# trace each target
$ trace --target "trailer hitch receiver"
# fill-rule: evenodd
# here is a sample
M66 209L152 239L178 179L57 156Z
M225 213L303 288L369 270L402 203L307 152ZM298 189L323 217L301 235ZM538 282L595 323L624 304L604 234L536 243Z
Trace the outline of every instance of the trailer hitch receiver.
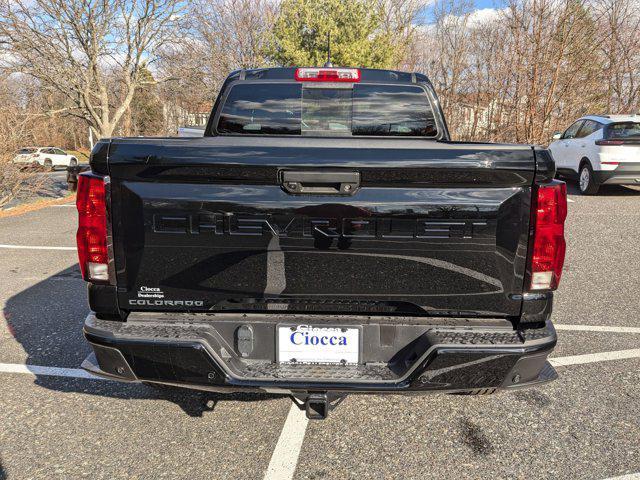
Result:
M328 414L329 410L329 404L326 393L314 393L310 394L306 400L305 405L306 414L307 418L312 419L321 420L326 418Z
M325 392L310 392L308 393L294 393L291 397L293 401L301 410L305 410L307 418L313 420L323 420L327 418L329 411L333 409L342 402L346 395L342 394L333 394Z

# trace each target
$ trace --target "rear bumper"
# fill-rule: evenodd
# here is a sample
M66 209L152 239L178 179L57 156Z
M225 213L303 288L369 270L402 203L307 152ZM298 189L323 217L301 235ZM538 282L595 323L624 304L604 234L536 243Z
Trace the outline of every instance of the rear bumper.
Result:
M162 318L162 314L120 322L99 320L91 313L85 321L84 334L95 351L83 362L83 368L94 374L116 380L153 382L219 392L254 391L285 393L324 391L351 393L385 393L455 392L488 393L498 389L510 389L534 385L555 379L558 375L546 360L556 344L557 337L550 321L540 328L516 331L505 326L477 325L453 326L438 326L416 323L405 317L393 319L393 323L379 324L376 319L363 317L363 363L359 365L297 365L276 363L274 350L276 323L265 316L255 318L239 315L187 315ZM255 334L256 346L251 354L244 357L237 351L232 338L240 325L250 325ZM310 316L296 316L299 323L318 324L318 319Z
M608 171L595 171L594 174L598 183L609 185L640 185L640 162L634 162L632 163L620 163L618 167L614 170Z

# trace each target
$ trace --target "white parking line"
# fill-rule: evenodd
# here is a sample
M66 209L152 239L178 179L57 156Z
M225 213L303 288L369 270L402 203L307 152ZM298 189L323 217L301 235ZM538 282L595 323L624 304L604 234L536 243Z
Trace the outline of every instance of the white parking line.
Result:
M294 474L304 439L308 422L304 412L295 405L292 405L271 458L270 462L264 477L265 480L290 480ZM34 377L39 375L48 376L79 378L106 381L111 380L96 377L81 369L16 364L0 363L0 373L9 373L28 374ZM631 349L629 350L614 351L552 358L548 361L554 366L559 367L633 358L640 358L640 349ZM615 480L638 480L637 473L615 478Z
M640 473L631 473L633 474L628 474L620 476L615 477L611 477L604 480L640 480Z
M303 442L308 422L305 412L301 410L294 404L290 409L288 415L273 453L264 478L266 480L288 480L292 479L298 462L299 455Z
M0 244L0 248L9 249L15 249L38 250L61 250L74 251L78 249L75 247L67 247L45 246L34 246L20 245Z
M292 405L275 449L272 455L269 467L265 476L264 480L281 479L291 479L294 474L308 422L304 413L299 410L297 406ZM640 357L640 349L627 350L561 357L550 359L550 363L557 367L639 357ZM634 476L630 478L620 480L635 480Z
M640 328L636 327L625 327L611 326L589 325L558 324L554 323L555 330L576 331L603 332L620 333L636 333L640 334Z
M575 203L575 200L573 200L569 198L567 198L567 201L571 203Z
M39 375L61 377L80 378L98 380L109 380L104 378L94 376L81 369L43 366L19 364L14 364L0 363L0 373L12 373L29 374L35 377Z
M628 349L630 350L625 350L578 355L553 358L549 359L550 363L555 367L583 364L624 359L635 358L640 357L640 349Z
M49 207L57 208L66 207L71 207L75 208L76 206L76 204L74 203L68 203L70 204L66 204L50 205Z

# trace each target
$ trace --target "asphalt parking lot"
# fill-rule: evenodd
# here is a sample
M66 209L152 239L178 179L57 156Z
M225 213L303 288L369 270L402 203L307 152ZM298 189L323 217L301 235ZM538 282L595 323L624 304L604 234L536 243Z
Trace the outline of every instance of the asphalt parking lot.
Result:
M36 172L35 176L28 180L29 187L20 192L17 196L11 200L3 207L5 210L28 204L40 200L51 200L63 197L69 193L67 189L67 174L66 169L59 167L55 170L50 172L41 170Z
M548 478L575 479L640 478L640 424L640 189L620 187L606 190L600 197L584 197L571 193L567 228L568 252L561 286L556 296L554 319L559 329L559 343L553 356L561 378L543 387L483 397L455 396L350 396L323 422L307 422L286 397L261 395L223 395L174 391L162 392L143 385L132 385L87 378L78 366L90 351L80 332L88 309L75 251L76 212L72 205L53 206L0 220L0 433L0 480L30 478L211 478L215 479L470 478Z

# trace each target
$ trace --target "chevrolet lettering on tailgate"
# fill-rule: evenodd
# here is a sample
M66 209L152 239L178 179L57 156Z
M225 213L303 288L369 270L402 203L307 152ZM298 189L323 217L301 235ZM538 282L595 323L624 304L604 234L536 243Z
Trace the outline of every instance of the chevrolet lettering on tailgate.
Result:
M153 229L155 233L197 234L204 233L238 235L275 235L281 237L312 237L317 234L327 237L410 238L446 238L450 237L472 239L478 231L482 232L488 222L484 220L460 220L452 221L419 219L367 218L323 218L302 216L288 217L263 217L242 215L233 213L221 213L219 214L189 214L185 215L167 214L154 214L153 219Z

